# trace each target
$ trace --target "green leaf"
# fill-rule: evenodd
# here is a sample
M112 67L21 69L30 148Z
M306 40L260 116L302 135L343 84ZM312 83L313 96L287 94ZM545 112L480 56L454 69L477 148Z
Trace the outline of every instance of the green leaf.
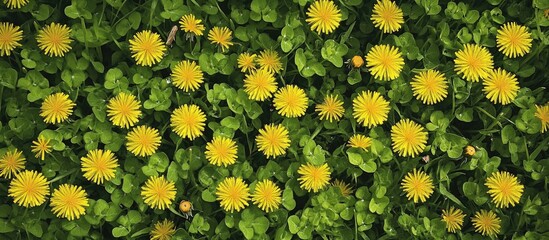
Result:
M347 151L348 158L350 163L357 166L363 163L363 160L361 154L353 152L351 149Z
M65 15L73 19L79 18L80 17L80 13L78 11L76 6L74 5L68 5L64 10Z
M123 179L123 182L122 189L124 193L130 193L133 189L134 185L133 184L134 176L130 174L126 174Z
M296 234L300 229L300 222L299 217L295 216L297 215L293 215L289 217L288 220L287 219L289 229L292 234Z
M443 183L439 183L439 190L442 195L448 198L452 201L460 206L460 207L465 208L466 208L463 204L457 197L448 191Z
M207 202L214 202L216 201L216 197L209 189L205 189L207 190L202 191L201 196L202 200L206 201Z
M190 226L189 227L189 232L192 233L199 233L203 234L207 232L210 228L210 224L204 219L200 213L197 213L193 218L193 219Z
M37 66L35 61L31 59L24 59L20 62L27 68L28 68L32 69L36 67Z
M140 223L142 220L141 214L138 211L134 210L130 210L127 215L130 223L135 224Z
M505 144L509 143L510 139L514 139L516 135L514 128L510 125L506 125L502 130L501 133L502 143Z
M128 31L130 30L131 26L131 22L127 19L123 19L116 25L115 29L116 33L121 36L125 36Z
M372 198L370 202L369 207L370 212L380 214L382 214L384 210L388 205L389 203L389 198L385 196L381 197L383 198Z
M273 23L277 20L278 14L275 10L270 10L265 13L263 13L262 16L262 17L264 21L269 23Z
M347 81L350 85L354 85L362 81L362 77L360 73L360 71L356 70L351 70L348 75Z
M148 166L155 169L158 172L165 172L165 171L169 165L169 159L167 155L163 152L159 152L150 156Z
M470 10L472 11L468 11L464 19L463 19L465 23L473 24L474 23L479 19L479 12L476 10Z
M43 234L43 230L41 225L39 221L34 221L24 224L25 230L29 232L36 237L40 238Z
M0 218L0 233L8 233L14 231L16 229L15 226L14 226L5 219Z
M503 0L488 0L486 1L495 6L500 4Z
M354 212L352 208L346 208L341 212L340 213L341 218L347 221L349 221L353 218L354 214Z
M168 169L166 177L169 181L175 182L177 181L179 177L178 174L179 169L180 169L177 163L172 161L169 166Z
M300 48L299 50L298 48L295 54L295 63L298 68L299 71L303 70L303 69L305 66L307 61L305 56L304 53L303 49Z
M282 197L282 204L286 209L290 211L294 209L296 206L296 201L295 201L293 196L293 192L291 188L287 188L285 189L284 189Z
M328 39L324 44L324 45L321 50L321 54L323 58L329 61L337 67L342 67L343 65L343 60L342 55L343 57L346 53L347 55L348 48L345 44L340 44L331 39Z
M547 0L534 0L533 2L534 6L535 6L540 9L548 9L549 7L549 1Z
M114 237L118 238L119 237L123 237L128 235L130 231L125 227L123 226L119 226L112 229L113 238Z
M243 25L247 23L250 17L250 11L246 9L233 8L230 15L233 20L238 24Z
M465 196L470 199L474 201L477 205L481 205L488 201L488 197L486 195L485 191L482 191L480 187L477 183L471 182L465 182L463 185L463 191Z
M17 77L18 75L17 71L11 68L2 68L4 69L0 70L0 79L1 79L0 83L1 85L11 89L15 89L17 81Z
M249 222L241 221L240 221L238 225L240 230L243 234L246 239L252 239L254 236L254 229Z
M225 117L221 122L221 125L232 129L234 130L238 130L240 127L240 123L238 119L234 117L228 116L229 117Z
M365 172L370 173L374 173L377 169L377 165L374 159L369 159L359 164L359 167Z
M535 73L535 67L532 65L527 65L525 68L521 67L519 71L517 73L518 76L523 78L527 78L531 76Z
M260 217L255 219L252 225L255 233L259 234L263 234L266 233L269 227L269 221L266 217L262 216Z
M34 18L39 21L43 21L49 18L53 10L54 9L50 6L46 4L40 4L38 10L32 11L31 12Z
M465 122L471 122L473 119L473 110L474 109L461 106L459 106L456 110L455 115L458 120Z

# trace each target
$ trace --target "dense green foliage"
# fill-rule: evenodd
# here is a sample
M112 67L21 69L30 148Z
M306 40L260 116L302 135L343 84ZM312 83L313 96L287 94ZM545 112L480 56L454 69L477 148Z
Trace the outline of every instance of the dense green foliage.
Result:
M0 22L12 22L24 31L22 44L8 56L0 57L0 154L13 147L22 150L27 160L26 168L43 172L53 190L63 182L83 186L90 200L85 216L73 221L58 218L51 211L49 202L33 208L19 207L8 194L9 179L0 179L0 239L98 239L107 238L146 239L155 223L166 218L175 222L177 239L482 239L471 224L471 217L480 209L492 210L502 219L499 239L549 239L549 153L549 132L541 133L541 122L535 115L536 106L549 102L549 47L549 19L543 15L549 4L547 0L513 0L459 1L435 0L395 1L405 15L401 30L391 34L382 34L370 20L374 1L356 0L335 0L343 16L340 25L333 33L319 35L305 22L307 9L312 0L139 0L83 0L61 1L31 0L21 9L9 9L0 3ZM276 77L279 87L292 83L305 90L309 100L306 116L285 119L274 110L271 100L260 102L250 100L242 88L244 75L237 66L238 55L243 52L258 53L265 49L275 49L281 57L283 69ZM463 80L454 70L455 53L466 43L476 43L488 48L494 57L494 65L517 75L520 88L517 98L509 105L495 104L486 99L481 84ZM106 102L120 92L132 92L142 103L140 123L159 129L162 139L160 149L150 157L136 157L124 147L128 130L113 126L106 114ZM228 176L239 176L252 186L259 180L269 178L283 190L280 209L268 214L252 204L242 211L231 213L224 211L216 199L216 185ZM160 34L165 42L172 27L186 13L194 13L206 26L205 35L189 42L181 30L161 62L149 67L136 65L129 49L129 41L136 32L148 29ZM371 47L381 43L397 46L406 60L401 76L392 81L376 81L366 69L351 69L344 63L356 55L365 56ZM403 118L413 119L427 129L429 138L425 151L417 157L400 157L391 148L391 126ZM377 91L390 102L389 118L384 124L370 129L362 126L353 118L352 99L363 90ZM330 185L317 193L307 192L299 186L297 168L307 161L316 165L327 162L332 170L331 179L342 179L355 189L350 197L343 197L337 188ZM435 105L426 105L414 98L409 82L421 69L437 69L444 73L449 83L447 99ZM120 165L113 180L100 185L86 181L80 169L80 158L96 148L113 150ZM497 170L512 172L524 186L524 192L516 207L497 208L487 193L485 180ZM207 115L205 135L192 141L180 138L169 126L172 110L186 103L197 104ZM496 30L507 21L527 26L533 38L530 53L518 58L506 58L496 47ZM49 57L40 50L35 39L38 30L51 22L63 23L71 28L72 49L62 57ZM176 199L169 210L152 210L142 201L141 188L148 176L163 175L177 186ZM259 129L269 123L280 123L288 128L291 144L286 155L267 160L254 143ZM204 155L205 146L215 134L227 136L239 143L238 159L235 165L220 167L209 164ZM205 80L198 90L187 94L170 83L170 68L183 59L196 61L204 73ZM67 122L47 125L39 114L44 97L57 92L67 93L77 106ZM414 168L421 168L432 177L435 191L425 203L415 203L407 199L400 186L402 178ZM320 120L313 107L329 92L343 96L345 115L337 124ZM207 39L207 31L215 26L226 26L233 31L233 46L223 53ZM440 214L451 205L460 208L466 215L462 229L454 234L448 233ZM30 147L40 133L53 141L53 152L42 161L34 157ZM345 144L355 132L373 138L369 152L350 148ZM185 198L194 205L194 216L186 220L178 210L178 203ZM462 151L468 144L476 147L476 154L469 158Z

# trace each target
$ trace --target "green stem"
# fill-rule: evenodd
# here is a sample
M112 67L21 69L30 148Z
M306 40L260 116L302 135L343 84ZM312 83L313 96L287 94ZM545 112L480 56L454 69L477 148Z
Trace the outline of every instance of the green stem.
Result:
M492 127L496 124L497 124L501 127L502 127L501 124L497 118L493 116L482 108L480 107L474 107L478 110L486 115L493 120L495 121L490 125L488 129L494 128Z
M151 28L151 25L154 13L156 9L157 3L158 5L158 0L153 0L151 4L150 12L149 21L148 27Z
M178 216L183 217L181 218L185 218L185 217L174 209L173 206L170 206L168 209L173 213Z
M357 219L356 208L354 211L354 216L355 222L354 220L355 234L355 240L358 240L358 226Z
M73 168L72 170L61 175L60 175L53 179L48 182L50 184L51 184L66 177L75 172L76 172L77 168Z
M311 140L313 139L319 134L323 127L323 124L318 124L317 129L316 127L315 131L311 136Z

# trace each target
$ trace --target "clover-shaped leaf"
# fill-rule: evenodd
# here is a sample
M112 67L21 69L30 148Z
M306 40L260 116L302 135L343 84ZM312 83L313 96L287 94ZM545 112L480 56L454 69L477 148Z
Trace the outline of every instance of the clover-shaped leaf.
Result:
M334 66L338 67L342 67L343 65L343 56L347 54L348 50L348 47L344 44L340 44L335 41L331 39L328 39L324 44L324 45L321 50L321 54L324 59L330 61Z

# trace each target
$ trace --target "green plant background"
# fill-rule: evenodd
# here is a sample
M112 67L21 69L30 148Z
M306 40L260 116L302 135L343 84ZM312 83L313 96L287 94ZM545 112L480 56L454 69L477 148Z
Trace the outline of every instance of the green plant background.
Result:
M24 8L11 10L0 4L0 19L20 26L24 32L23 46L16 49L12 56L0 58L0 154L12 146L22 150L28 161L26 168L39 170L50 180L52 189L65 182L80 185L87 191L90 203L85 216L75 221L60 220L51 213L49 203L28 209L15 205L7 194L8 181L0 178L0 239L148 238L150 229L159 220L167 218L177 223L176 239L443 239L483 239L472 227L470 218L478 209L493 209L502 220L501 239L549 239L549 202L547 188L549 173L549 137L540 133L541 123L534 115L534 105L549 102L548 33L549 19L544 17L543 10L549 8L549 0L520 1L516 0L459 1L428 0L396 1L404 13L405 22L401 30L393 34L382 34L370 21L373 1L353 0L335 1L344 16L335 33L318 36L305 22L305 11L312 1L302 0L206 0L83 0L59 1L31 0ZM257 52L273 48L281 54L284 70L276 77L280 85L291 83L305 89L310 100L306 116L296 119L285 119L275 113L271 102L250 101L242 89L244 76L235 65L240 52ZM203 36L193 42L187 41L181 31L162 61L150 68L135 65L129 50L128 40L138 31L150 28L164 39L183 14L192 13L204 21L207 31L214 26L226 26L233 30L235 45L223 54ZM482 93L482 84L467 82L453 72L454 53L466 43L476 43L488 47L496 65L516 74L521 88L513 103L505 106L491 104ZM132 91L143 104L141 123L158 128L163 138L161 148L150 158L138 158L127 152L124 145L127 131L113 126L106 117L106 101L121 91ZM240 176L253 186L258 179L271 178L283 189L283 201L279 210L267 215L252 204L240 213L225 213L215 199L215 187L225 176ZM405 58L405 67L398 79L388 82L375 81L365 69L350 71L343 62L355 55L364 56L371 47L380 43L388 43L399 47ZM186 220L177 213L175 202L170 211L153 211L144 204L139 194L141 185L151 175L165 175L177 185L176 203L185 198L194 204L194 218ZM390 127L403 117L415 119L429 131L428 147L423 155L431 155L427 164L420 157L402 158L391 152ZM369 130L358 125L352 116L352 98L365 89L378 91L390 101L391 110L387 123ZM318 193L306 193L297 183L297 167L306 162L317 164L327 162L332 169L331 177L351 183L356 192L346 199L332 186ZM496 209L486 192L485 179L496 170L506 170L518 176L525 189L519 205L507 209ZM434 68L444 73L449 81L449 96L441 103L427 107L412 96L409 80L417 71ZM121 161L115 179L99 186L85 180L80 171L80 157L95 148L111 149ZM182 140L168 128L171 110L185 103L198 104L208 117L205 135L194 141ZM495 45L495 35L501 24L512 21L528 26L534 40L529 54L515 59L504 58ZM65 23L72 29L72 50L60 58L47 57L38 49L35 37L38 29L51 22ZM257 150L254 139L262 125L280 122L289 129L292 143L286 155L269 161ZM55 92L66 92L77 105L69 121L58 125L46 125L39 115L39 107L44 97ZM232 137L239 143L238 162L226 168L209 165L203 154L205 144L214 134ZM426 203L415 204L405 198L399 182L407 172L421 166L434 179L435 191ZM186 94L169 83L170 67L184 59L196 60L205 74L205 83L195 92ZM343 95L346 111L343 119L337 123L321 122L313 108L329 91ZM439 214L449 206L459 207L467 214L462 231L456 234L448 234ZM54 152L44 161L37 160L30 151L31 142L41 133L54 140ZM369 153L348 148L344 144L353 133L363 133L374 139ZM474 145L478 152L471 158L463 156L463 147Z

